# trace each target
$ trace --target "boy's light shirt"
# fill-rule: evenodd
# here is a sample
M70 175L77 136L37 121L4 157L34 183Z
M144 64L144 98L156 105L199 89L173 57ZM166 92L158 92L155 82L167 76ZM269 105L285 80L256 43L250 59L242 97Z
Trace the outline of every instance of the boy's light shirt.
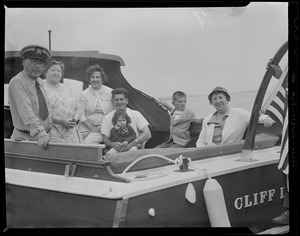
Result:
M172 116L174 121L177 122L175 121L179 120L183 112L184 111L175 110Z

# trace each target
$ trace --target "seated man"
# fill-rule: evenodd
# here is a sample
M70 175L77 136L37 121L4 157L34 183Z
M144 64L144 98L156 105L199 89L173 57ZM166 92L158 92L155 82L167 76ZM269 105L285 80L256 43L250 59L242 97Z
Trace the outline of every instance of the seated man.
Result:
M168 138L161 144L155 148L184 148L191 138L189 129L192 121L199 121L195 117L195 113L192 111L186 108L186 94L181 91L175 91L172 97L174 108L173 108L166 103L162 102L163 105L167 107L170 112L170 134Z
M101 132L103 135L105 144L108 149L113 148L118 152L122 149L124 151L129 151L132 147L147 141L151 138L151 133L149 129L149 124L139 111L132 110L129 108L127 108L128 100L128 91L124 88L117 88L112 91L112 102L115 109L104 117L101 128ZM125 110L128 115L131 119L130 125L134 130L137 136L135 140L131 142L124 148L122 142L111 142L110 138L110 132L113 127L112 119L116 111L117 110Z

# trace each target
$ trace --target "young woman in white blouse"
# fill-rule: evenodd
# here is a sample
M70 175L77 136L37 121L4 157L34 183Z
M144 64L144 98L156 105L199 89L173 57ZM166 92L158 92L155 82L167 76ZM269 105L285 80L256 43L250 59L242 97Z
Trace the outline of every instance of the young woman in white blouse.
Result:
M101 133L101 128L103 117L107 114L113 110L111 98L112 97L111 93L112 89L102 84L108 81L107 76L102 68L98 65L91 65L87 70L86 74L86 78L90 85L87 89L83 91L79 100L79 105L83 111L81 116L79 120L79 129L82 137L85 143L90 144L97 144L103 141L103 137Z

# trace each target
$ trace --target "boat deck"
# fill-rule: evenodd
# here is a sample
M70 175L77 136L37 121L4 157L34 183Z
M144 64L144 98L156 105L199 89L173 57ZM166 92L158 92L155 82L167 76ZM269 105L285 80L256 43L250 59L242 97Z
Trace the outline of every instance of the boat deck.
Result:
M111 199L126 199L144 194L162 189L168 188L182 184L200 180L221 175L228 174L261 166L277 163L279 159L280 146L275 147L254 151L253 156L254 160L250 162L244 162L240 161L240 153L194 161L190 163L190 171L184 172L179 172L179 167L175 165L171 165L154 168L150 170L143 170L125 173L123 176L131 181L129 183L125 183L94 179L89 179L71 176L67 177L63 175L56 175L44 173L6 168L6 183L23 186L76 194Z

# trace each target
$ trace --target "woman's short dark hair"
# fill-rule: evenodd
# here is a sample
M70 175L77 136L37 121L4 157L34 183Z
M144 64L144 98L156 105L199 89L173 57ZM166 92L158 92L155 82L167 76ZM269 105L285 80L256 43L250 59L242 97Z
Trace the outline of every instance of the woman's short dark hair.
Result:
M86 81L90 82L90 78L94 72L98 71L99 72L102 79L102 83L104 83L108 81L107 75L106 74L103 69L103 68L96 64L96 65L89 66L87 69L86 74Z
M125 118L126 119L126 123L128 126L131 122L131 118L128 115L124 110L116 110L116 111L112 119L113 126L114 125L118 124L117 123L118 118L121 116Z
M52 67L54 65L59 65L61 69L61 78L63 78L64 74L65 67L63 62L62 61L52 60L51 61L47 63L44 69L42 76L42 78L45 78L45 76L51 66Z

